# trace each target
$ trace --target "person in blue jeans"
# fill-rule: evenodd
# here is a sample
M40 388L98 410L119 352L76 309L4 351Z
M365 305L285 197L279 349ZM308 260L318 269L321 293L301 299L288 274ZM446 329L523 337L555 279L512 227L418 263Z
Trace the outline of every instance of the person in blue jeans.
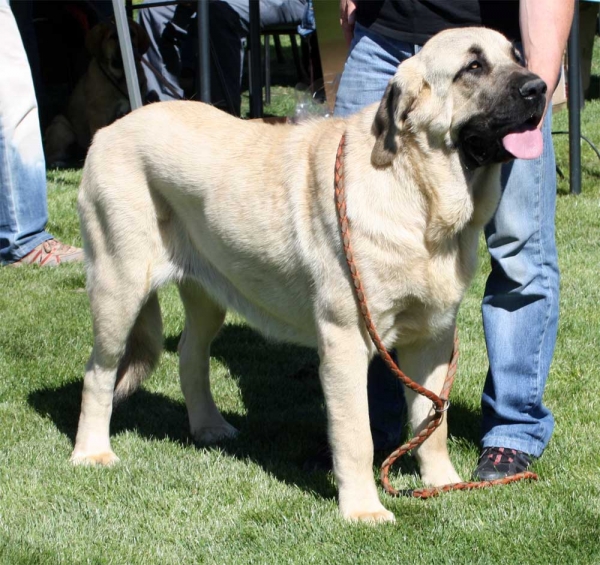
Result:
M0 86L0 264L17 266L25 264L36 264L42 266L55 266L63 263L83 260L83 250L59 242L45 230L48 217L46 187L46 175L37 105L30 66L14 16L7 0L0 0L0 67L1 71Z
M542 398L555 346L558 319L559 273L554 233L556 186L554 153L551 135L551 97L559 78L561 62L572 20L574 0L527 0L502 2L469 0L340 0L341 24L350 48L337 95L334 114L341 116L352 114L366 105L380 101L387 85L402 61L414 55L428 38L445 28L484 25L502 32L522 47L527 67L545 80L548 86L548 108L543 122L544 152L537 160L516 160L503 165L502 178L503 194L496 214L485 230L492 268L485 288L482 311L489 366L482 397L482 453L473 475L476 479L491 480L524 471L544 450L552 435L554 419ZM380 361L370 367L368 384L371 425L375 450L387 450L397 447L401 436L403 404L402 385Z

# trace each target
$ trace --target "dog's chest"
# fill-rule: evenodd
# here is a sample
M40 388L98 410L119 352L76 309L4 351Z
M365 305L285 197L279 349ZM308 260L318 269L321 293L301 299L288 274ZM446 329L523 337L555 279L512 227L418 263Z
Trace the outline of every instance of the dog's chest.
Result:
M429 338L451 327L454 323L457 310L476 269L476 234L467 234L469 237L459 236L441 252L439 250L433 253L423 248L379 265L379 272L383 274L376 283L370 281L370 285L379 283L380 289L367 289L367 294L372 294L374 305L370 308L378 313L378 323L380 333L389 335L386 341L407 343L424 338ZM389 268L394 263L399 267Z

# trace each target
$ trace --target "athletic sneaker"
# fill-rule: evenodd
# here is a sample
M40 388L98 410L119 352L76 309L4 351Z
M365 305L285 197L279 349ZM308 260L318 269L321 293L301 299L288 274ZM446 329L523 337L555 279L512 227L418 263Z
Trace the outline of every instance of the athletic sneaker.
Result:
M52 267L57 266L62 263L75 262L81 262L84 258L84 254L83 249L64 244L55 239L50 239L37 246L28 254L19 260L8 265L18 267L24 265L30 265L35 264L44 267Z
M500 479L526 471L533 462L533 458L528 454L518 450L501 447L488 447L483 450L479 459L478 465L473 473L473 480L486 481Z

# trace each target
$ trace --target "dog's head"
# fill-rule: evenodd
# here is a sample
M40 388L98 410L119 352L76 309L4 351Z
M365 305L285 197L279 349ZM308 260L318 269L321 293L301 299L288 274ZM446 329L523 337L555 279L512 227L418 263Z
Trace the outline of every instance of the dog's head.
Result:
M123 60L122 60L117 31L115 24L111 22L102 22L92 28L86 37L86 48L91 57L96 59L116 80L121 80L124 76ZM129 27L132 45L134 52L139 80L142 81L143 77L143 73L138 61L139 57L147 51L150 45L150 40L148 35L144 28L132 20L129 20Z
M401 144L412 136L419 136L429 146L459 151L464 166L470 169L515 158L532 158L541 153L542 145L541 135L537 127L542 118L546 102L546 84L537 76L526 69L518 52L503 35L485 28L463 28L441 32L428 41L420 52L400 65L396 74L390 82L377 112L373 127L376 140L372 155L373 164L386 167L394 160Z

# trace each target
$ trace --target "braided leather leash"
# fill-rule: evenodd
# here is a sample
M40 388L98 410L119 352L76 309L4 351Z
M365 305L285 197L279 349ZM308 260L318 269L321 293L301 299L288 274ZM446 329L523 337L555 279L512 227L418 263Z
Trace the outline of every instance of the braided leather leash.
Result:
M385 492L392 496L406 495L421 498L428 498L452 490L461 490L476 489L513 482L526 479L537 480L538 476L534 472L527 471L500 479L488 481L454 483L438 487L400 491L391 486L389 479L389 471L391 466L399 457L423 443L435 430L440 424L445 413L449 407L449 396L457 369L458 355L458 336L455 332L454 348L440 396L421 386L402 372L388 352L378 334L371 317L359 273L355 262L350 240L349 222L347 217L346 198L344 184L344 160L345 134L343 134L338 147L335 165L335 199L343 246L347 262L353 282L355 294L368 332L382 359L395 376L407 387L431 400L434 406L434 414L425 428L416 436L391 453L381 465L380 481Z

